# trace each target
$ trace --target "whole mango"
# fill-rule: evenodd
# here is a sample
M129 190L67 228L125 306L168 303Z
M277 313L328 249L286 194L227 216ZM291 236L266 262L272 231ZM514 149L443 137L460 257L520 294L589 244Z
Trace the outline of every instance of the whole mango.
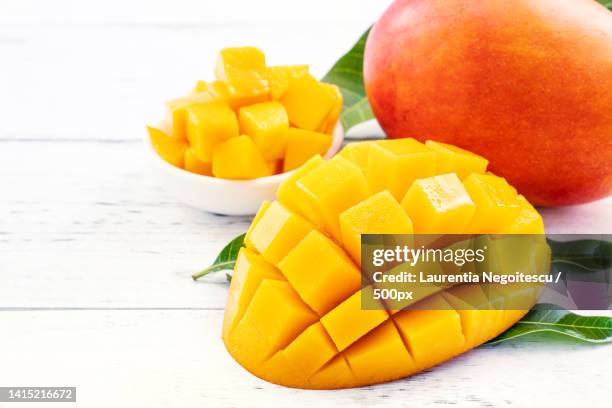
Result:
M396 0L381 17L369 34L364 56L364 78L366 91L374 113L384 130L391 138L410 137L451 143L487 157L492 171L504 177L534 204L547 206L583 203L604 197L612 193L612 14L594 0Z

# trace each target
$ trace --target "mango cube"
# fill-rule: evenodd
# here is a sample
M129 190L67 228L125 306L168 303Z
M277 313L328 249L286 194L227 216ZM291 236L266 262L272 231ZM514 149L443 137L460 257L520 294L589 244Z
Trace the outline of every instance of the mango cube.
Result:
M362 338L348 348L344 353L354 375L364 381L371 383L378 383L405 376L416 369L415 364L392 321L388 320L370 332L367 336Z
M343 157L337 156L323 163L300 178L297 182L298 197L306 208L307 216L310 220L340 241L341 237L339 222L340 213L368 197L368 190L366 181L360 169Z
M544 234L544 225L542 217L528 201L522 195L518 195L517 198L518 203L521 209L519 214L510 227L508 231L509 234Z
M318 154L323 156L330 148L332 140L331 136L327 134L295 128L291 128L286 133L286 148L283 171L286 172L297 168L314 156Z
M239 125L241 133L250 136L253 140L266 160L282 159L284 157L287 134L289 127L289 122L286 110L283 105L275 101L270 102L266 102L244 107L239 110Z
M280 184L276 194L279 201L287 208L302 215L306 215L302 208L304 203L299 200L298 197L299 192L297 186L297 181L306 174L323 163L323 159L317 155L308 160L308 161L296 170Z
M264 200L260 206L252 221L250 226L245 235L244 242L245 247L250 249L257 250L256 249L251 239L252 232L253 232L256 226L263 216L267 211L271 204L268 200Z
M355 262L361 265L361 234L412 234L413 228L411 220L394 197L387 190L374 195L350 208L341 213L339 219L343 246L351 256Z
M187 128L188 138L192 146L195 150L196 155L202 162L211 162L213 150L216 145L229 139L238 136L238 122L235 114L224 102L211 102L207 103L198 103L190 104L187 108Z
M185 152L184 159L184 169L193 173L202 175L207 176L212 176L212 163L208 162L204 162L198 159L194 148L190 146Z
M289 344L305 329L317 321L317 316L303 302L287 282L278 280L264 279L256 290L242 318L237 324L230 336L243 342L255 343L258 347L256 353L245 352L250 348L245 344L233 350L243 361L253 363L261 363Z
M307 378L316 372L336 355L338 352L331 339L319 321L308 328L302 333L288 346L282 351L288 361L293 365L295 369L303 374Z
M435 154L421 143L411 138L381 141L370 146L366 175L369 186L372 192L377 192L388 189L399 202L402 198L414 180L421 178L434 176L436 167L436 159Z
M264 209L262 213L253 224L248 233L247 246L255 248L268 261L276 265L313 229L313 225L301 217L289 211L276 201Z
M237 47L235 48L225 48L219 54L215 70L215 75L218 80L223 81L228 84L228 91L230 98L235 101L242 100L238 105L255 103L269 100L270 89L268 81L265 77L266 70L264 53L255 47Z
M230 47L222 49L218 54L217 61L215 68L215 74L217 79L229 82L231 82L231 78L232 70L245 71L257 71L262 72L266 70L265 54L258 48L250 46L246 46L244 47Z
M410 187L402 200L401 205L413 222L415 233L420 234L458 234L463 233L474 215L476 207L456 174L444 174L437 176L416 180Z
M252 298L262 281L266 279L279 280L285 280L284 276L272 265L265 261L262 256L246 248L242 248L238 254L230 288L224 321L224 333L229 334L240 320L250 303Z
M326 330L334 342L340 352L345 349L367 333L387 320L389 316L387 312L381 304L379 309L367 310L361 308L361 300L362 296L367 296L373 300L372 289L369 285L357 292L325 315L320 320ZM362 294L362 291L367 293Z
M353 142L346 145L338 154L343 157L350 161L356 165L361 169L366 169L368 161L370 146L377 142L367 141L362 142Z
M427 147L435 152L437 156L437 173L441 174L450 173L455 173L462 180L473 173L485 174L488 163L488 160L474 153L449 144L429 140L425 143Z
M266 73L266 77L268 80L270 87L270 91L272 100L279 100L289 87L295 80L308 73L308 65L296 65L294 66L278 66L268 67Z
M170 136L161 130L147 126L147 128L153 147L159 156L167 162L177 167L182 168L184 167L184 161L185 153L189 145Z
M340 116L342 110L343 104L343 97L338 87L335 85L324 83L320 84L326 89L333 101L332 103L332 107L328 113L327 117L323 121L318 130L323 133L332 134Z
M302 129L311 130L318 130L334 106L335 98L325 87L309 74L305 74L293 82L282 96L280 100L287 110L291 124Z
M278 265L283 274L304 301L308 305L320 315L325 313L359 289L361 280L359 271L335 243L318 231L312 230L288 253ZM313 268L308 262L313 259L317 259L317 267Z
M251 179L268 176L271 174L268 166L252 139L244 135L242 136L234 137L216 146L214 149L212 157L212 172L215 177L227 179Z
M412 356L418 367L423 368L429 367L446 360L461 352L465 344L465 340L463 336L460 316L444 299L441 295L436 295L423 301L418 310L408 310L395 314L393 318L403 338L407 343Z
M507 183L505 179L492 175L472 174L466 178L463 183L467 192L476 206L476 211L472 220L466 231L467 233L480 234L491 234L505 232L507 227L517 218L521 211L521 207L517 198L516 190Z

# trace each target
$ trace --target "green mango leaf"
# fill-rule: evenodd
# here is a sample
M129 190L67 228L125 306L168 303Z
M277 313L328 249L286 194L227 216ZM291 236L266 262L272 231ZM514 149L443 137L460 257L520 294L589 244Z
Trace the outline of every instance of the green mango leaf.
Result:
M222 250L214 261L210 266L199 272L192 275L193 280L197 280L209 274L214 272L231 270L233 271L239 251L244 245L244 239L246 234L241 234L228 243ZM231 274L226 273L227 280L231 282Z
M612 264L612 242L591 239L587 240L580 240L565 242L550 240L547 241L554 255L553 263L573 265L589 270L594 271L611 268Z
M605 343L612 342L612 317L602 316L581 316L565 310L550 310L550 306L537 305L531 311L512 327L497 337L488 342L487 344L499 344L499 343L531 334L540 333L547 333L565 337L582 342L591 343Z
M598 0L599 3L606 7L610 10L612 10L612 1L608 0Z
M343 111L341 115L341 122L345 131L358 124L374 118L365 92L363 80L363 60L365 43L370 30L369 28L348 52L338 60L328 73L321 79L325 82L334 84L338 86L343 96Z

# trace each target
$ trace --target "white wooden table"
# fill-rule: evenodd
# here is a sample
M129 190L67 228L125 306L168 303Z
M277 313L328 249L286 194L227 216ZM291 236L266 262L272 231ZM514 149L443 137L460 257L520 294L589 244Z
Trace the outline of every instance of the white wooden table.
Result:
M390 1L317 1L297 2L262 0L255 2L186 0L178 1L95 1L0 0L0 386L78 386L78 407L149 407L311 406L356 405L489 407L494 406L609 406L612 348L526 340L481 348L413 378L379 386L331 392L298 391L267 384L244 371L226 354L219 336L227 286L222 275L194 284L189 275L211 262L220 247L247 228L249 218L214 216L183 206L161 189L149 170L140 141L146 123L166 99L189 90L195 80L210 78L216 51L226 45L255 44L267 51L271 63L310 63L312 72L321 76L332 63L382 11ZM549 232L612 232L612 199L583 206L543 211Z

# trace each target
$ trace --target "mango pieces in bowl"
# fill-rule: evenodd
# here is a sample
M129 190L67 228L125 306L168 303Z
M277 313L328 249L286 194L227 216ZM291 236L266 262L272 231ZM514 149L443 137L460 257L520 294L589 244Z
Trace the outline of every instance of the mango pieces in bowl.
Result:
M177 167L196 174L231 180L243 180L256 179L290 171L298 167L317 154L323 156L331 150L332 144L343 102L341 94L337 86L320 82L308 73L308 65L266 67L264 52L254 47L224 48L219 54L214 72L216 80L212 82L198 81L194 89L187 95L167 102L168 115L161 127L148 127L151 143L158 155L167 162Z

